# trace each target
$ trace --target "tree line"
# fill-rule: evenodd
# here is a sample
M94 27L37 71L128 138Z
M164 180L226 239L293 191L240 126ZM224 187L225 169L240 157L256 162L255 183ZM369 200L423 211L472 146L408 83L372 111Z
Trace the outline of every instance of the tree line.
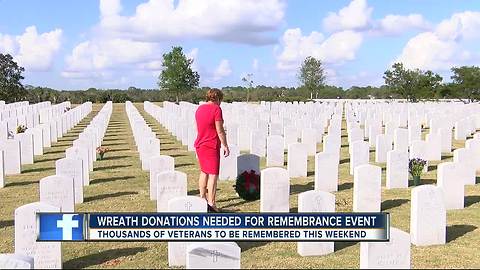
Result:
M441 76L429 70L408 69L401 63L394 63L390 69L386 70L383 77L385 82L381 87L369 86L364 87L354 86L347 89L326 84L327 75L325 73L323 64L320 60L313 57L306 57L298 71L299 87L274 87L262 85L255 85L253 72L247 75L242 79L243 85L221 87L224 93L224 100L228 102L243 101L307 101L313 99L400 99L407 99L412 102L422 100L441 99L446 98L473 101L480 101L480 68L476 66L451 67L451 82L444 83ZM172 101L177 102L181 100L196 103L203 100L207 87L199 87L200 75L192 69L193 59L188 59L181 47L173 47L171 51L163 55L163 67L158 79L158 89L141 89L133 86L126 89L98 89L94 88L74 90L58 90L50 88L22 84L24 68L18 65L9 54L0 54L0 99L9 103L19 101L27 100L32 103L47 101L55 103L67 101L77 104L89 101L96 103L103 103L110 100L117 103L122 103L126 101L138 102L149 101Z

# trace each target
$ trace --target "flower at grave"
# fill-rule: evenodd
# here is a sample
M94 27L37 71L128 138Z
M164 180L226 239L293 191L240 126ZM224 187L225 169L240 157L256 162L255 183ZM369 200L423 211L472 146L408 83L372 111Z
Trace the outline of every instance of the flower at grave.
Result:
M237 176L235 187L237 194L242 198L248 201L256 200L260 198L260 175L254 170L250 170L250 172L246 171Z
M28 128L24 125L19 125L17 128L17 134L24 133L27 129Z
M111 150L109 148L100 146L101 147L97 147L96 150L96 151L100 158L100 160L103 160L104 156L105 153Z
M426 161L422 159L419 158L409 159L409 172L412 176L413 177L420 177L426 164Z

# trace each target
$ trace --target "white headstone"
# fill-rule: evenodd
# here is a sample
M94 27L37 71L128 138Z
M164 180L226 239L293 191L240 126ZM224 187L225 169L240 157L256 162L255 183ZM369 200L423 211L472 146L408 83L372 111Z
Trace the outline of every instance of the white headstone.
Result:
M464 186L466 181L465 176L469 174L468 169L466 166L459 163L451 162L446 162L438 165L437 170L437 183L438 187L442 189L445 206L446 210L457 209L464 209Z
M367 142L363 141L359 140L361 141L356 141L352 143L352 151L350 154L350 175L354 174L354 168L360 165L368 164L369 160L369 146Z
M66 149L66 158L77 159L83 160L82 161L83 174L82 172L83 180L83 182L84 186L88 186L90 181L89 180L89 160L90 156L87 149L86 149L79 147L71 147Z
M239 149L236 145L230 144L229 146L230 152L229 156L225 157L223 154L223 148L221 148L220 158L220 162L219 179L222 180L235 180L237 177L237 159L240 154L240 150Z
M317 142L316 137L317 137L316 132L318 132L314 129L310 128L305 128L307 129L303 129L302 132L301 142L306 145L307 149L307 154L310 156L314 156L316 153L316 146Z
M34 155L43 155L43 134L42 129L37 127L38 128L31 128L27 129L25 133L34 135L33 136L33 149Z
M446 211L441 188L431 185L422 185L412 189L411 194L411 203L410 226L411 241L413 245L422 246L446 244Z
M399 150L392 150L387 153L386 179L386 189L399 188L408 188L409 167L409 163L408 152Z
M4 151L0 150L0 188L3 188L5 185L5 178L4 165L4 161L5 155Z
M260 159L257 155L249 154L242 154L237 157L237 176L241 174L246 171L249 172L253 170L258 174L260 171Z
M241 265L240 255L241 257L241 248L234 242L206 242L202 243L197 243L188 245L187 250L186 269L240 269Z
M83 191L84 182L83 171L84 173L83 166L83 162L81 159L73 158L64 158L56 161L56 175L60 176L64 176L68 178L72 178L74 182L74 200L76 204L83 203L83 196L84 198Z
M12 175L21 173L21 153L20 142L17 140L10 139L5 141L0 141L0 151L4 151L4 165L5 175Z
M157 175L162 172L168 171L173 172L174 170L174 158L170 156L164 155L156 155L158 156L153 156L150 160L150 165L149 163L150 172L149 170L150 176L150 198L152 200L156 200L157 190L156 186L157 182Z
M62 268L62 261L61 242L37 242L37 233L36 213L41 212L59 212L60 208L41 202L35 202L18 207L15 211L15 253L27 256L33 257L34 261L34 269L58 268L58 269Z
M408 129L402 128L396 128L394 132L394 148L395 150L399 150L407 153L409 144L408 135Z
M307 212L323 212L335 212L335 197L333 194L323 191L312 190L300 193L298 197L298 213ZM334 242L297 242L297 252L302 256L319 256L329 254L334 252Z
M34 162L34 154L33 135L30 133L25 133L16 134L15 137L20 142L21 154L21 164L24 165L29 164L33 164Z
M40 179L40 187L39 191L40 195L40 202L46 203L54 206L59 207L61 212L74 212L75 197L74 196L74 181L72 177L54 175Z
M260 157L265 157L266 153L266 133L261 131L262 130L253 130L251 131L250 144L250 153L256 155Z
M396 228L390 227L390 240L387 242L364 242L360 243L360 269L411 269L410 256L410 234Z
M276 135L272 135L274 136L268 136L267 139L267 144L266 165L269 166L283 166L284 164L284 140L282 136Z
M168 211L177 213L190 212L203 213L207 212L207 204L206 200L196 196L187 196L183 197L177 197L172 199L168 201ZM169 267L180 266L186 266L186 255L187 245L191 242L168 242L168 259Z
M387 152L392 150L392 137L389 136L391 135L384 134L380 134L376 137L375 158L375 162L379 163L383 163L387 161Z
M315 190L320 191L333 192L338 190L338 170L339 164L336 153L326 152L321 152L316 154L315 159L315 184L314 186Z
M22 254L0 254L0 269L33 269L34 265L33 257L21 255Z
M454 156L453 159L454 163L459 163L465 165L465 185L475 185L476 183L476 164L478 163L479 159L474 157L476 157L476 153L471 149L464 148L460 148L453 151Z
M185 173L177 171L166 171L157 174L157 212L164 212L168 211L168 201L176 197L182 197L187 196L187 176Z
M288 148L287 165L288 173L291 178L298 177L306 177L307 175L308 150L306 145L301 143L296 143L294 144L290 144Z
M355 167L354 177L353 196L353 211L358 212L381 212L381 167L369 164L365 164Z
M268 168L261 171L260 208L260 212L289 212L290 208L289 204L290 186L290 180L289 176L288 171L283 168L274 167L276 168Z

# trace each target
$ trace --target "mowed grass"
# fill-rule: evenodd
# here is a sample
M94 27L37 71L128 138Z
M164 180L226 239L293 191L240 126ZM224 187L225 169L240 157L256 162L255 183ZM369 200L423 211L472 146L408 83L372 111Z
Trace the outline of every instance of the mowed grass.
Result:
M127 117L124 104L114 104L112 116L103 144L111 149L104 160L95 162L95 169L90 175L90 185L84 188L84 203L76 205L76 211L101 212L107 211L124 212L155 212L156 208L154 201L149 200L149 177L147 172L141 170L141 165ZM478 248L480 241L480 184L465 187L465 209L448 211L447 216L447 245L424 247L412 247L412 268L480 268L480 259ZM15 208L27 203L39 201L38 182L41 178L55 173L55 160L64 157L64 151L72 142L101 107L101 104L94 104L94 112L77 127L46 151L45 155L36 158L36 164L23 167L24 174L6 177L6 187L0 190L0 253L10 253L14 251L14 226L13 215ZM66 243L62 244L64 268L168 268L167 243L157 242L105 242L103 243ZM314 257L300 257L296 251L296 243L238 242L242 250L241 264L243 268L359 268L359 244L352 242L335 242L335 253L326 256ZM194 153L190 152L163 127L143 110L143 104L134 104L161 141L161 154L174 157L176 170L184 172L188 175L188 195L198 195L197 179L199 171ZM393 226L408 232L410 218L410 189L396 189L388 190L382 187L382 210L391 213L391 222ZM352 212L353 177L349 175L349 159L346 132L344 122L339 173L339 190L336 194L336 211ZM233 187L234 181L220 181L218 185L217 199L219 207L226 212L259 212L259 201L247 202L237 197ZM308 177L291 179L290 212L296 212L298 194L313 189L314 165L314 158L309 156L308 169ZM429 171L423 178L424 183L432 184L436 182L436 162L432 164ZM454 148L463 147L464 141L454 141ZM377 164L383 168L382 181L385 187L385 164ZM452 161L452 155L445 155L443 161ZM261 167L265 169L265 159L261 158ZM371 160L374 160L374 153L371 149ZM319 143L317 151L322 149Z

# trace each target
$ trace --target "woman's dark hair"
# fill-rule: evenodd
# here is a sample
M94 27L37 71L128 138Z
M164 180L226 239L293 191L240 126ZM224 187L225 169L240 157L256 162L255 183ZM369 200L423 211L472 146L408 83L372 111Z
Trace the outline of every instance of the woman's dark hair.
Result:
M217 102L221 102L223 99L223 94L221 90L213 88L213 89L208 90L206 94L206 99L207 103L208 101Z

